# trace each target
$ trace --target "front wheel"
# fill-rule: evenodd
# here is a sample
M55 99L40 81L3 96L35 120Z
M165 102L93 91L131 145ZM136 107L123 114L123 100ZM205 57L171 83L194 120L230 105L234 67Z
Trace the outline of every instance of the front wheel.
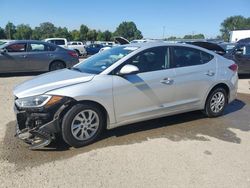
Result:
M227 103L227 94L224 88L216 88L216 89L212 91L208 97L206 102L204 111L207 116L210 117L217 117L222 115L225 107Z
M98 106L90 104L78 104L74 106L65 114L65 115L63 119L62 126L62 135L65 142L74 147L80 147L93 143L98 137L101 133L103 129L105 126L105 121L104 116L102 112L98 107Z
M63 62L59 61L55 61L50 64L49 71L53 71L65 68L65 64Z

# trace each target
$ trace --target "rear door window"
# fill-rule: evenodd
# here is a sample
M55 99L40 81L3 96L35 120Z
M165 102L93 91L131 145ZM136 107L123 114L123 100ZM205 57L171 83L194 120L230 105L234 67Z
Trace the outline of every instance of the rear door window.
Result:
M186 47L181 47L177 46L179 47L174 47L172 52L173 58L172 66L175 67L183 67L190 66L199 65L207 63L213 59L213 55L197 49Z
M48 51L47 45L46 47L44 44L38 43L30 43L28 50L28 51L33 52L37 52Z
M16 44L12 44L6 47L6 50L11 53L26 52L26 50L27 44L25 43L18 43Z

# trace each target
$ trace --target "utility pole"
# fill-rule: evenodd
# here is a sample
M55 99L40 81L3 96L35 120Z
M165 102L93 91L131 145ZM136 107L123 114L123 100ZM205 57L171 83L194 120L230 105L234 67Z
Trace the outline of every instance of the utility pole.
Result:
M163 26L163 37L162 37L164 41L165 33L165 26Z
M11 30L9 25L9 39L11 39Z

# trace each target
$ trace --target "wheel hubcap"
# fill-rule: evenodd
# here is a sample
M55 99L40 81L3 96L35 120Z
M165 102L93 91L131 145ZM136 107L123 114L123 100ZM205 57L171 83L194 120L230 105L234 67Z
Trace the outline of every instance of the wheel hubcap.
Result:
M84 110L76 115L73 120L71 126L71 132L75 139L82 141L90 138L95 134L98 129L99 125L99 118L96 112L92 110Z
M223 108L225 104L225 97L223 93L222 92L218 92L214 94L211 100L210 104L210 108L212 112L216 113L220 112Z

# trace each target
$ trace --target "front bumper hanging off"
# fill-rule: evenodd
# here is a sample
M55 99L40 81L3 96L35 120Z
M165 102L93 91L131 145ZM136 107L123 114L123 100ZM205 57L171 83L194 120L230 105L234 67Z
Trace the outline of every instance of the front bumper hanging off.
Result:
M22 109L18 108L15 104L14 110L16 114L17 121L16 128L16 132L15 136L20 139L29 144L30 144L30 149L38 149L46 146L50 144L53 139L55 139L55 133L61 132L60 131L60 115L69 105L70 100L64 100L59 103L48 109Z

